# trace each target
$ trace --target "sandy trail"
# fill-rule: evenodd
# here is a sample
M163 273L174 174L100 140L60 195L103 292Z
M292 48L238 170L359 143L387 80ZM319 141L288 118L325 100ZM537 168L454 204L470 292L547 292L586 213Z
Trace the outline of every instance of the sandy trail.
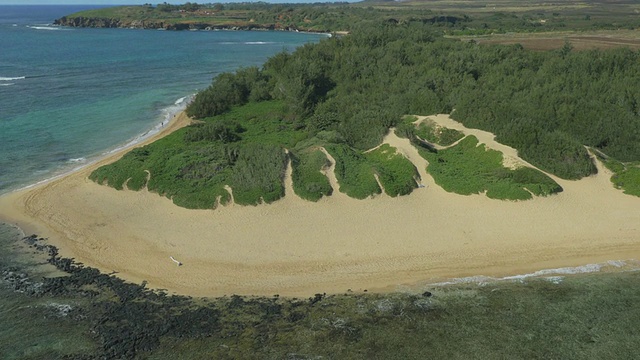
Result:
M247 206L224 206L214 210L187 210L173 205L170 200L147 191L120 191L88 181L87 177L93 168L121 156L117 155L63 178L0 198L1 217L17 223L27 231L49 237L64 255L108 272L117 271L123 278L136 282L147 280L150 286L196 296L217 296L227 294L244 294L306 296L320 292L391 290L406 284L420 285L454 277L477 275L500 276L526 273L541 269L581 265L615 259L640 259L640 199L613 189L603 168L598 175L578 181L557 180L566 191L557 195L520 202L490 200L483 195L461 196L443 191L424 170L426 163L406 139L400 139L392 132L384 139L415 163L427 189L416 189L412 195L394 198L384 196L363 200L354 200L339 192L332 167L327 172L335 194L314 204L291 195L270 205ZM475 130L467 129L493 149L492 135L478 136ZM187 124L189 120L183 115L169 126L174 129ZM456 128L456 124L442 118L447 127ZM171 260L170 255L182 262L180 268Z

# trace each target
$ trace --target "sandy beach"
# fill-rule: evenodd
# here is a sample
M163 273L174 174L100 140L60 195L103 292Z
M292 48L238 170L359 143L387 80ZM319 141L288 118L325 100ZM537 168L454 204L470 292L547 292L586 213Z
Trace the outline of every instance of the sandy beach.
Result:
M306 296L321 292L333 293L396 290L408 286L416 289L446 279L476 275L501 276L529 273L540 269L576 266L613 260L640 259L640 198L625 195L611 185L609 172L598 163L599 174L577 181L567 181L553 177L565 190L558 195L519 202L492 200L483 195L465 196L444 192L425 171L426 163L406 139L399 139L392 131L384 140L395 147L418 167L424 188L416 189L412 195L397 198L381 195L367 200L354 200L339 192L331 167L327 172L334 188L334 195L315 203L304 201L293 194L289 170L287 176L285 198L272 204L246 207L230 205L213 210L189 210L175 206L169 199L146 191L120 191L93 183L87 178L92 169L122 157L120 152L66 176L31 188L0 197L0 218L44 237L61 249L61 254L134 282L148 281L149 286L194 296L216 296L232 294ZM476 136L489 147L504 152L507 164L526 164L513 149L496 143L490 133L466 128L442 114L430 118L438 123ZM182 113L147 143L188 124L190 120ZM183 263L178 267L170 257Z

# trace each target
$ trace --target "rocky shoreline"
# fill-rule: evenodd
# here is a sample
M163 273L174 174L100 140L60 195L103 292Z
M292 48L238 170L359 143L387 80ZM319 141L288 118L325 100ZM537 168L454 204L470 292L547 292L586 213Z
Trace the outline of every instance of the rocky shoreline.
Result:
M201 340L209 337L213 341L226 341L241 337L247 328L259 328L261 333L267 334L276 324L283 321L292 326L306 319L311 309L326 298L325 294L319 294L307 299L282 299L277 295L271 298L233 296L214 299L194 299L188 296L170 295L164 291L148 289L145 282L138 284L129 283L112 274L104 274L97 269L85 266L71 258L60 257L56 247L47 243L47 239L32 235L19 240L30 248L37 258L45 257L47 262L63 273L63 276L43 277L18 266L0 266L0 286L4 287L32 298L49 299L48 309L51 317L63 317L77 322L79 326L88 326L87 332L98 345L99 351L95 354L77 354L61 357L67 359L133 359L153 351L160 347L161 339L184 339ZM239 320L238 315L249 316L252 320Z

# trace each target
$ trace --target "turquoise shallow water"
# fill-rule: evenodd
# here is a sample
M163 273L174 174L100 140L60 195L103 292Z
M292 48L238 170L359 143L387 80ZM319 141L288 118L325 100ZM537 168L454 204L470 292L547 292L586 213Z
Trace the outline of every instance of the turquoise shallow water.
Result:
M208 85L217 74L244 66L259 66L271 55L283 50L291 50L300 45L321 40L323 35L277 32L182 32L117 29L70 29L50 26L54 19L88 7L84 6L0 6L0 195L63 173L125 145L140 139L141 135L152 131L185 106L185 99ZM32 297L13 291L11 283L2 280L7 271L27 271L37 276L52 275L39 257L33 258L30 251L20 246L21 231L0 221L0 305L0 359L56 359L63 354L94 353L97 343L89 335L90 325L85 317L61 315L59 309L88 307L88 301L75 297Z
M319 41L324 35L278 32L236 32L228 31L192 32L116 29L73 29L50 26L54 19L87 7L73 6L0 6L0 194L46 179L69 170L132 141L167 119L184 105L180 100L207 86L216 74L245 66L259 66L271 55L310 42Z

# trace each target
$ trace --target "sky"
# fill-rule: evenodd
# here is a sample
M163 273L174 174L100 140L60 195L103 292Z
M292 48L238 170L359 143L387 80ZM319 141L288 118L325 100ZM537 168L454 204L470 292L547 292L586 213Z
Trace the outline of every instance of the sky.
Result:
M204 0L200 1L196 0L117 0L0 0L0 5L89 5L139 5L147 3L156 4L165 2L172 4L183 4L188 1L199 3L211 3L220 2L224 3L245 1L243 2L254 2L258 0ZM326 0L267 0L264 2L277 3L300 3L309 2L328 1ZM329 0L333 2L338 0Z

